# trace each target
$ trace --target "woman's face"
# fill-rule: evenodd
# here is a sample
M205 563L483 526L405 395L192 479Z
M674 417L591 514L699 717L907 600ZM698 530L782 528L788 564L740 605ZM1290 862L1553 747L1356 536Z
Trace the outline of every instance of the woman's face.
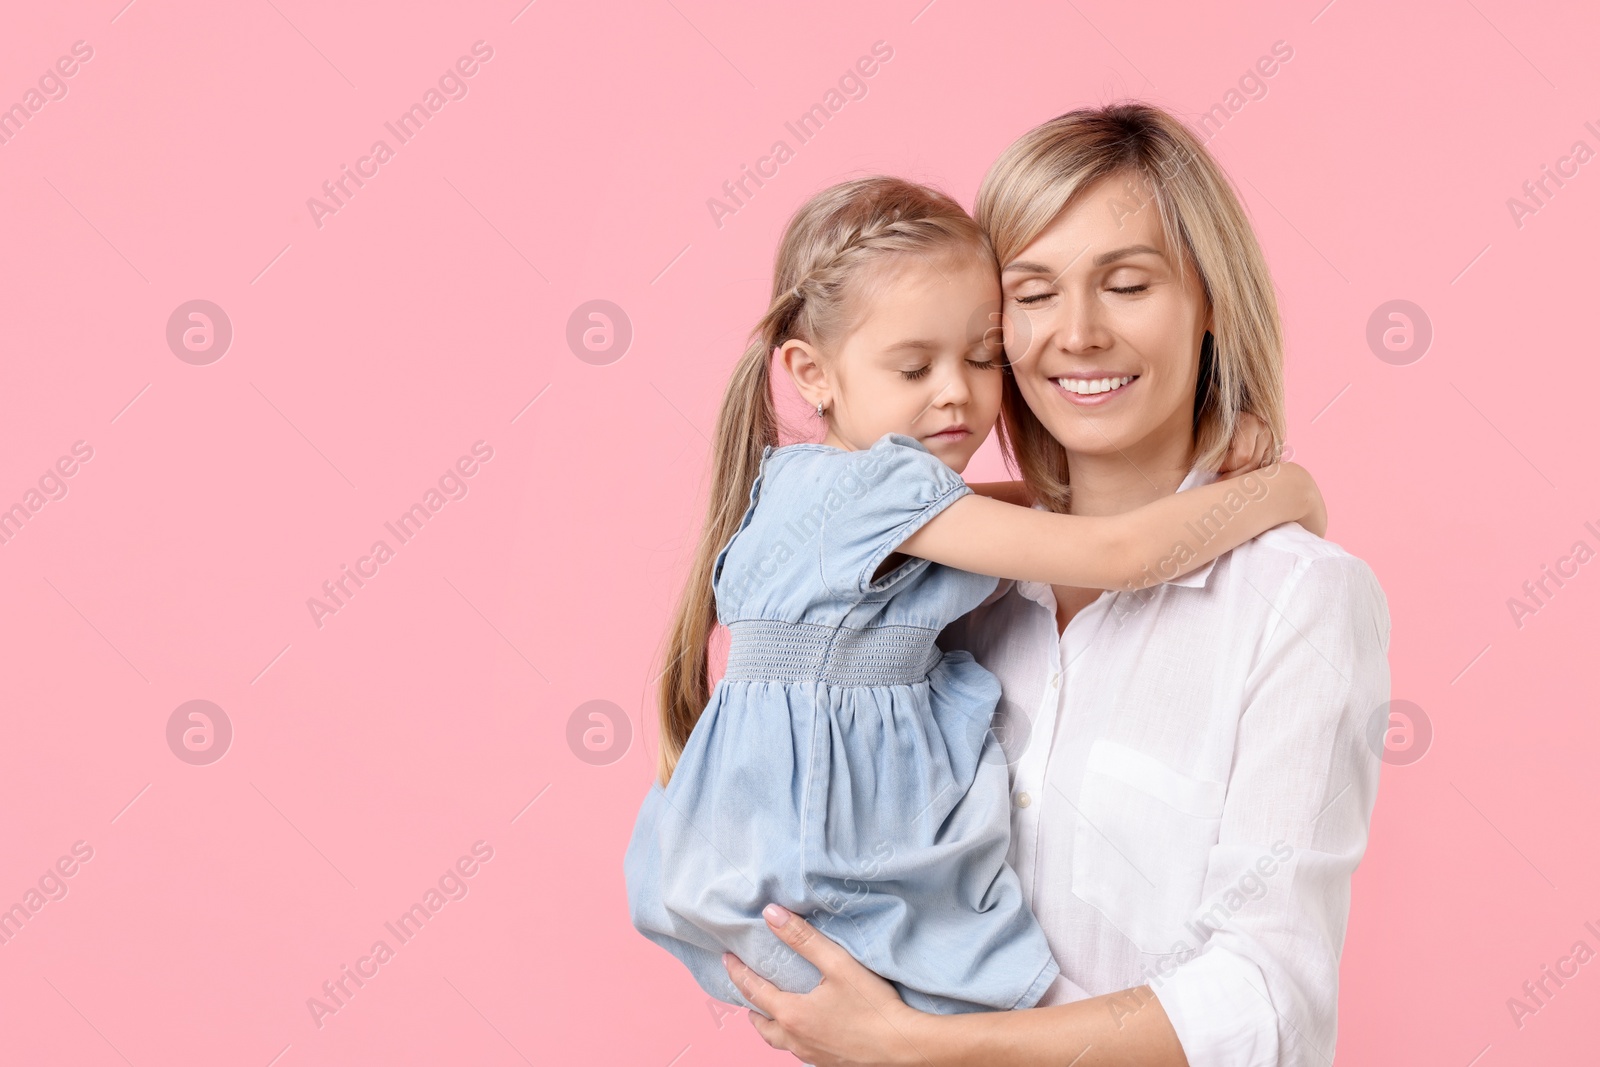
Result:
M1069 455L1121 455L1133 462L1141 455L1188 454L1193 445L1193 412L1202 340L1211 314L1196 267L1178 262L1179 251L1167 248L1155 201L1123 176L1113 175L1088 188L1046 231L1002 267L1006 348L1019 389L1029 407Z

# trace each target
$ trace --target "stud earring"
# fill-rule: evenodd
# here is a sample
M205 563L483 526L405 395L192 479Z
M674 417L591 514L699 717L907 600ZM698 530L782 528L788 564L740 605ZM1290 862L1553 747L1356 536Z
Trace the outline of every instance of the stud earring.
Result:
M822 419L825 415L825 408L823 403L819 402L816 407L816 416Z

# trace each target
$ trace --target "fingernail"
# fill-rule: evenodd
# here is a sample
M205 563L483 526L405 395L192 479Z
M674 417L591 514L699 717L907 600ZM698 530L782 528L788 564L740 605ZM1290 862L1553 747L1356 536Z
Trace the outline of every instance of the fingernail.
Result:
M764 917L773 927L782 927L789 921L791 913L786 909L775 903L767 905L763 910Z

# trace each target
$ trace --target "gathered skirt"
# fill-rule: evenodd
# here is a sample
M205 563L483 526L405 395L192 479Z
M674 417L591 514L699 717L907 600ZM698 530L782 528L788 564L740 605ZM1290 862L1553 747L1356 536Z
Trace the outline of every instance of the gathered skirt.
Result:
M923 680L902 685L846 686L813 681L725 680L717 686L665 789L656 784L645 797L624 860L631 914L635 927L684 962L706 993L727 1003L750 1006L728 977L720 956L728 950L783 990L806 993L820 980L819 971L777 939L760 912L773 901L800 915L895 987L913 1009L941 1013L1032 1007L1059 972L1006 857L1010 834L1009 783L1005 757L989 727L999 695L998 682L965 652L943 653Z

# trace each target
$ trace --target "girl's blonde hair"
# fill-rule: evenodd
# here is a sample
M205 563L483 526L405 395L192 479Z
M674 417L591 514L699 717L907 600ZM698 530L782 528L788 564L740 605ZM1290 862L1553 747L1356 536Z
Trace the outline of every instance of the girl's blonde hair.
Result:
M1226 175L1190 130L1166 111L1141 103L1123 103L1102 108L1073 110L1033 129L1013 143L989 170L978 193L975 214L1003 267L1038 237L1087 189L1105 177L1127 177L1128 213L1156 205L1168 249L1179 254L1179 269L1196 266L1214 323L1203 347L1194 409L1195 465L1211 471L1220 466L1242 411L1257 415L1272 434L1275 455L1283 444L1285 425L1282 376L1283 340L1271 276L1247 217ZM1013 375L1006 375L1001 436L1004 451L1042 504L1055 511L1068 511L1069 482L1065 452L1025 403Z
M778 423L770 379L774 349L793 338L824 348L850 331L860 316L864 282L883 278L865 273L869 266L918 256L929 262L963 250L994 263L988 240L970 216L949 196L927 187L892 177L868 177L833 186L815 195L791 217L776 255L771 300L731 378L718 417L713 446L713 476L706 521L668 638L659 691L661 737L657 775L664 786L710 696L708 641L717 620L713 586L715 560L740 524L766 447L778 445Z

